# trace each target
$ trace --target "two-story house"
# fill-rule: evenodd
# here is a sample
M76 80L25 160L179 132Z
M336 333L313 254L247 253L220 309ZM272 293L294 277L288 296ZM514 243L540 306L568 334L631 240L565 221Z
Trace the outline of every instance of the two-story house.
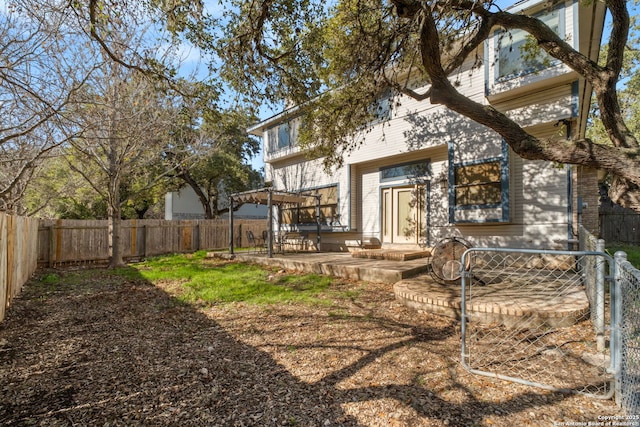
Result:
M514 154L497 133L441 106L403 97L400 102L388 103L382 98L378 105L388 117L369 131L364 144L345 159L343 166L328 173L323 172L322 159L308 159L295 143L299 124L294 107L251 127L249 131L263 139L266 178L276 190L314 192L321 194L322 250L346 250L350 242L379 241L383 247L417 248L434 246L441 238L460 236L480 246L567 249L575 239L578 220L591 229L597 228L597 205L598 195L596 171L574 166L525 160ZM549 57L523 58L519 46L526 41L526 32L515 30L505 37L503 30L496 28L492 36L483 46L483 67L474 67L475 58L471 58L452 79L459 79L458 90L466 96L506 113L536 136L564 138L584 135L592 91L579 76L565 65ZM574 0L559 1L552 6L537 0L517 2L509 11L537 14L552 28L582 53L596 60L599 51L605 12L596 1L587 7ZM284 227L303 229L315 222L316 207L311 199L308 204L284 206L280 215Z

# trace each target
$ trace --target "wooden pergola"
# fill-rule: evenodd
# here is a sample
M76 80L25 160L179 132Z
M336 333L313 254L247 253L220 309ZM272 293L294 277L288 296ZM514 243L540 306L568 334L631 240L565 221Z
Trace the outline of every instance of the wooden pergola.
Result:
M230 195L229 212L229 254L234 255L233 216L234 207L239 203L250 203L267 205L267 253L269 258L273 257L273 244L274 240L273 219L273 206L280 206L286 204L304 203L310 198L316 198L316 223L317 227L316 248L319 253L321 238L320 233L321 229L320 216L320 194L298 193L274 190L272 187L265 188L238 193ZM280 215L278 215L278 229L281 229Z

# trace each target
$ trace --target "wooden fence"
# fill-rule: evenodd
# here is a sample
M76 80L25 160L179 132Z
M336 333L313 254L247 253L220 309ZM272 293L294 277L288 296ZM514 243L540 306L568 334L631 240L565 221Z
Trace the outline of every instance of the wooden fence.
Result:
M178 221L156 220L123 220L121 238L123 259L128 260L163 254L191 252L199 250L225 249L229 247L229 221L220 220L184 220ZM108 224L106 220L41 220L38 230L38 265L51 267L68 264L98 264L107 262L109 258L108 241ZM247 247L246 231L250 230L259 236L266 227L266 220L235 220L234 221L234 247Z
M37 265L38 225L38 220L10 215L0 212L0 321L4 320L6 308L10 305L12 299L19 293L23 286L36 269Z
M640 245L640 214L632 210L623 208L610 202L602 202L599 212L600 222L600 237L609 243L620 243L632 245Z

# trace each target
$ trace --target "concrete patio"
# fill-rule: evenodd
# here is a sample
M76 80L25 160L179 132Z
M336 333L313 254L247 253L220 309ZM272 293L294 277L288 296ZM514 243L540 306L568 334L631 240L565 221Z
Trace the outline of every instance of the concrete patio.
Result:
M309 252L278 254L271 258L263 253L240 252L233 255L234 259L308 273L323 274L350 279L391 284L396 298L408 307L459 319L461 314L461 287L457 285L437 283L429 273L430 258L415 258L411 255L404 257L396 251L391 251L395 253L383 260L383 255L375 254L369 257L353 256L349 253L329 252L325 253ZM532 288L521 288L516 292L505 284L493 284L477 288L480 297L476 297L472 305L467 307L467 312L477 321L486 324L502 323L506 325L520 325L523 318L530 324L546 324L553 327L568 326L584 318L589 313L589 303L582 286L572 286L549 296L548 289L538 292ZM216 257L231 258L229 253L215 253Z
M264 265L277 266L286 269L309 273L325 274L350 279L393 284L399 281L428 271L429 265L428 257L401 261L367 258L356 258L345 252L305 252L277 254L270 258L265 253L257 253L239 252L234 254L235 259ZM217 253L216 256L231 257L228 253Z

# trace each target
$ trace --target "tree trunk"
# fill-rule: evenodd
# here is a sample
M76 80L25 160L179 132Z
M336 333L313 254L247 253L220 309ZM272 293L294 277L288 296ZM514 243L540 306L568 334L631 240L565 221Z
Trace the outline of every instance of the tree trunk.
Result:
M213 219L214 217L210 202L206 194L202 190L197 183L189 173L188 171L180 174L179 177L182 179L193 189L202 205L205 215L205 219Z
M208 200L209 198L209 204L212 208L211 209L212 214L211 219L216 218L218 218L220 214L218 207L218 202L219 194L216 187L214 190L210 190L209 193Z
M111 124L109 140L109 145L107 153L108 159L108 175L109 179L108 190L108 216L110 243L110 257L109 268L115 268L125 266L122 255L121 234L121 213L120 190L120 172L121 166L119 159L117 147L118 143L115 126L116 121L115 118L116 111L114 107L111 118Z
M620 177L614 177L611 184L608 195L613 202L621 206L635 211L640 213L640 187L634 183Z
M620 140L617 146L597 144L589 140L550 140L533 136L503 113L488 105L483 105L459 93L452 84L440 61L442 55L438 41L438 29L432 14L426 13L423 20L421 30L421 53L423 66L431 78L430 103L441 104L456 112L492 129L503 137L507 144L522 158L532 160L543 160L580 165L608 171L615 177L610 193L611 199L620 205L640 212L640 169L638 165L638 152L637 143L620 121L611 120L619 125Z
M121 238L121 211L119 203L110 201L109 205L108 216L109 247L110 253L110 259L108 267L111 268L115 268L122 267L126 265L123 260Z
M134 209L137 219L144 219L146 213L149 209L151 207L147 206L143 207L145 208L135 209Z
M109 180L108 223L110 259L109 264L109 268L115 268L125 266L122 253L121 234L121 208L120 203L119 180L117 174L110 176Z

